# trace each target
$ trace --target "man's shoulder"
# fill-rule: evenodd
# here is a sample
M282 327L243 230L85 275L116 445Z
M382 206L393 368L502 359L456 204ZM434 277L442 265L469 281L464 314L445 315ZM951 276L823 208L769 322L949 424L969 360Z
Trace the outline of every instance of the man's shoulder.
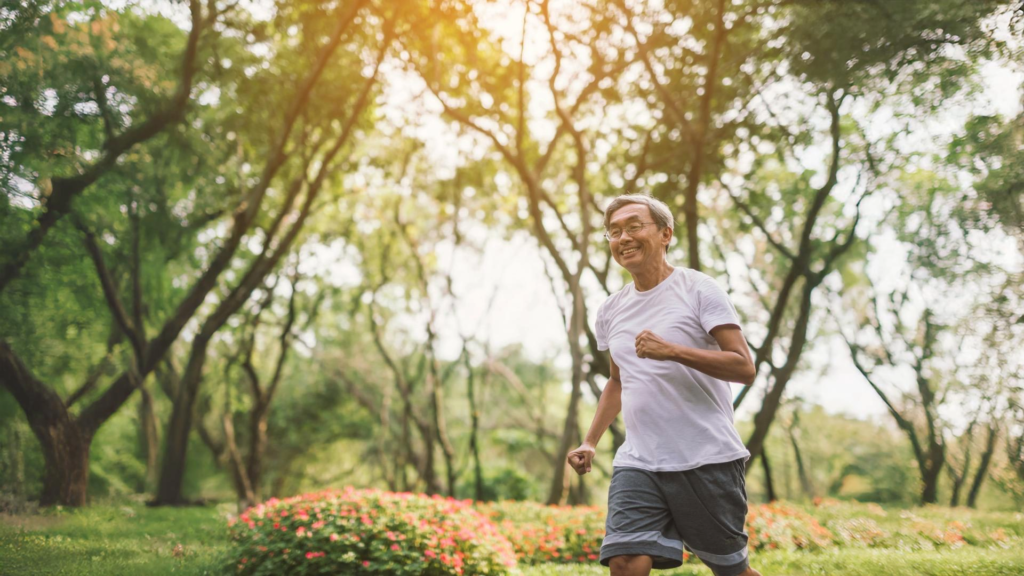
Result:
M703 272L689 268L680 268L681 274L677 275L678 281L683 282L692 287L698 287L702 285L706 282L716 282L714 278Z
M628 296L632 292L633 282L628 283L617 291L608 296L598 309L598 317L605 316L614 311Z

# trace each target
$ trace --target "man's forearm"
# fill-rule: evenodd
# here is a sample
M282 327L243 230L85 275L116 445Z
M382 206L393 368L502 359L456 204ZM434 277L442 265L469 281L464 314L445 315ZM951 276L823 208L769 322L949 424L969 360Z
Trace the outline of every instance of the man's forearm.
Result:
M602 392L594 418L585 438L585 443L595 447L601 437L617 416L621 409L621 382L617 379L609 379Z
M721 380L749 385L753 383L756 373L752 364L740 354L729 351L706 350L677 345L674 349L671 360L679 363Z

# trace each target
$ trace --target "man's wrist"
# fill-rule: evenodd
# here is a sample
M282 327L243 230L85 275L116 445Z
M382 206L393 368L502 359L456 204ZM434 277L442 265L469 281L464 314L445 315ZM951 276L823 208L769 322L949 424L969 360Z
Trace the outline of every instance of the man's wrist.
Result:
M672 348L670 359L675 362L686 365L688 354L689 348L683 345L679 344L674 344Z

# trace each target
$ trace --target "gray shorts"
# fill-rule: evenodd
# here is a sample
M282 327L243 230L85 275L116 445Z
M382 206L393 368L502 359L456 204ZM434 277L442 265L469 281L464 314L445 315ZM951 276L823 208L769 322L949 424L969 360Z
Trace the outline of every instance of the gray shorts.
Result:
M695 469L683 471L655 472L634 468L615 468L609 489L606 533L601 549L600 562L607 567L612 557L622 555L651 555L655 570L681 566L684 545L718 576L736 576L748 568L747 535L744 528L747 511L745 487L745 459L730 462L705 465Z

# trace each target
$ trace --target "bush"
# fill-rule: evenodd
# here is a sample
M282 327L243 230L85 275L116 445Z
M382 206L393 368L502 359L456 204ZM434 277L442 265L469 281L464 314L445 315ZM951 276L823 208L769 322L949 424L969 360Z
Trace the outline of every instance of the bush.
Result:
M480 504L479 509L499 525L502 532L512 543L518 560L531 564L546 562L595 562L598 558L605 531L605 511L597 507L545 506L537 503L505 501L500 503Z
M749 505L746 526L749 538L748 545L751 551L775 549L789 550L802 549L817 549L831 546L834 541L832 533L818 522L815 518L793 506L779 502Z
M231 523L232 563L239 574L373 574L433 576L471 574L506 574L517 565L511 544L486 517L472 508L471 502L405 493L391 493L374 490L357 490L350 487L343 490L309 494L283 500L274 499L249 509Z

